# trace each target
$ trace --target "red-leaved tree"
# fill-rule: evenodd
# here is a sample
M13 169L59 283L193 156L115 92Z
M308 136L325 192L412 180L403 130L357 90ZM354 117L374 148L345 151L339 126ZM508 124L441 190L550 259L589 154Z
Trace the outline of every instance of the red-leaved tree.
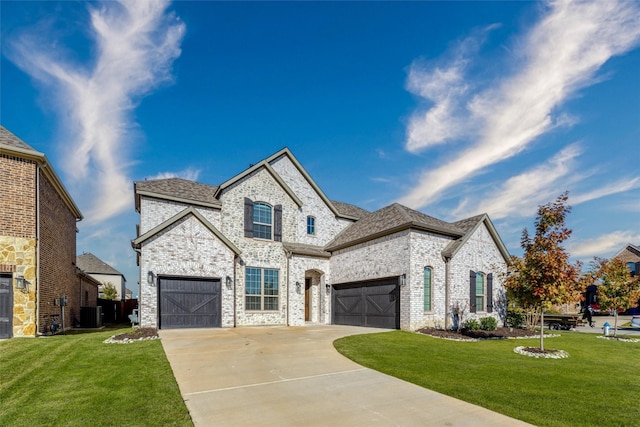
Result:
M535 237L531 238L526 228L522 231L521 246L524 250L523 258L514 257L511 269L512 273L506 278L505 285L523 308L531 308L540 313L540 349L544 352L544 310L555 304L563 304L576 298L579 292L578 279L581 266L579 262L572 265L569 261L569 255L561 244L571 236L571 230L566 227L565 220L571 209L567 203L569 194L565 192L553 202L539 206L535 223Z

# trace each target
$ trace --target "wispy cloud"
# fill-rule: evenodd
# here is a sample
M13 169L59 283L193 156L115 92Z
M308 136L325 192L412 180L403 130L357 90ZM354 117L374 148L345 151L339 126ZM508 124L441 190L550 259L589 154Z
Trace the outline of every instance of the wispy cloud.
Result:
M415 93L435 102L435 106L420 118L416 115L408 126L406 148L415 152L430 146L474 133L476 140L441 166L424 171L419 177L417 185L401 198L400 202L415 208L423 207L439 198L444 190L467 180L491 165L508 159L520 153L539 137L557 127L572 125L577 118L555 112L559 107L579 90L594 83L599 68L612 57L627 52L640 42L640 8L637 2L611 1L587 2L554 1L549 3L540 21L519 41L515 63L504 63L501 69L518 71L505 76L496 76L497 82L490 87L469 90L470 84L462 85L461 81L469 81L464 74L466 61L456 55L444 72L437 68L416 73L410 72L408 86ZM437 89L419 91L412 88L431 88Z
M578 144L574 144L567 147L546 162L536 166L518 175L512 177L490 193L494 196L483 195L474 197L471 201L467 198L453 212L454 217L465 217L482 212L489 213L494 220L510 216L528 216L536 212L537 206L545 203L557 196L559 192L558 188L564 188L579 177L569 176L573 169L577 157L582 153Z
M158 179L179 178L192 181L197 181L200 175L201 171L197 169L188 168L184 170L176 172L162 172L152 176L146 178L152 180Z
M121 0L88 5L91 25L88 31L94 39L96 56L90 60L91 66L79 66L77 62L58 54L62 49L52 49L51 44L57 44L54 35L39 28L32 28L11 42L11 59L22 69L44 85L61 117L65 135L63 169L69 178L76 197L85 212L86 220L93 223L103 221L128 209L131 201L131 180L128 174L128 168L132 162L130 158L130 142L136 132L132 112L141 99L163 84L172 80L171 64L181 53L180 47L186 27L174 14L167 12L168 1Z
M619 250L628 244L640 241L640 233L635 233L627 231L615 231L595 238L576 242L567 245L567 248L573 257L585 259L590 258L594 256L609 257L613 256Z

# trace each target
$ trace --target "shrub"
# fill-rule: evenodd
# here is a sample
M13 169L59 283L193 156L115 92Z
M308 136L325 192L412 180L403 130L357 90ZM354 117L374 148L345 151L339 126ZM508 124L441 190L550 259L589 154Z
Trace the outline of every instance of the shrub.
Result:
M497 320L493 317L484 317L480 319L480 329L487 331L493 331L497 329Z
M463 329L470 330L478 330L480 329L480 325L478 321L474 319L468 319L465 323L465 328Z
M514 328L523 328L525 324L525 316L523 312L519 310L518 311L508 310L506 318L506 326Z

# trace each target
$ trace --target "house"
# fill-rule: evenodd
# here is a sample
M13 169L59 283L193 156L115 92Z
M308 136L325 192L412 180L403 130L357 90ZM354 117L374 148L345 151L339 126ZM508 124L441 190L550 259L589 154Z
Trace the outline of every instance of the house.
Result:
M640 246L631 244L628 244L612 257L617 258L622 260L627 266L630 272L632 277L634 277L640 273Z
M84 272L100 283L99 292L99 298L104 298L103 289L105 285L110 284L115 287L117 294L115 300L125 300L128 289L126 287L126 279L124 275L114 268L91 253L84 253L76 257L76 265ZM129 295L131 295L131 291L129 291Z
M464 309L467 317L500 316L504 305L504 290L502 282L510 256L486 213L451 224L395 203L372 213L350 204L330 200L286 147L217 186L173 178L134 182L135 206L140 215L137 237L132 242L141 271L140 318L142 326L165 328L200 327L231 327L245 325L303 325L307 322L356 325L414 330L427 325L443 326L452 324L454 308Z
M0 125L0 180L2 191L0 207L0 338L31 336L46 332L55 317L60 324L64 310L64 327L69 328L78 317L84 292L91 292L91 284L82 284L75 267L76 237L76 222L82 220L82 215L44 154L37 151ZM61 296L63 302L67 306L60 307Z

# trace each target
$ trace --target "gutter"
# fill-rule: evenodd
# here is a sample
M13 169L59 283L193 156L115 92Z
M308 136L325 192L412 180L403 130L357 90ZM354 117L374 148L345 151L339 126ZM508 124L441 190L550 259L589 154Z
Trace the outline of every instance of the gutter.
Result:
M40 328L40 287L41 289L40 282L40 207L39 203L40 199L40 163L36 163L36 238L36 311L36 329L35 334L37 335Z
M450 312L450 263L451 257L442 256L445 263L445 330L449 330Z

